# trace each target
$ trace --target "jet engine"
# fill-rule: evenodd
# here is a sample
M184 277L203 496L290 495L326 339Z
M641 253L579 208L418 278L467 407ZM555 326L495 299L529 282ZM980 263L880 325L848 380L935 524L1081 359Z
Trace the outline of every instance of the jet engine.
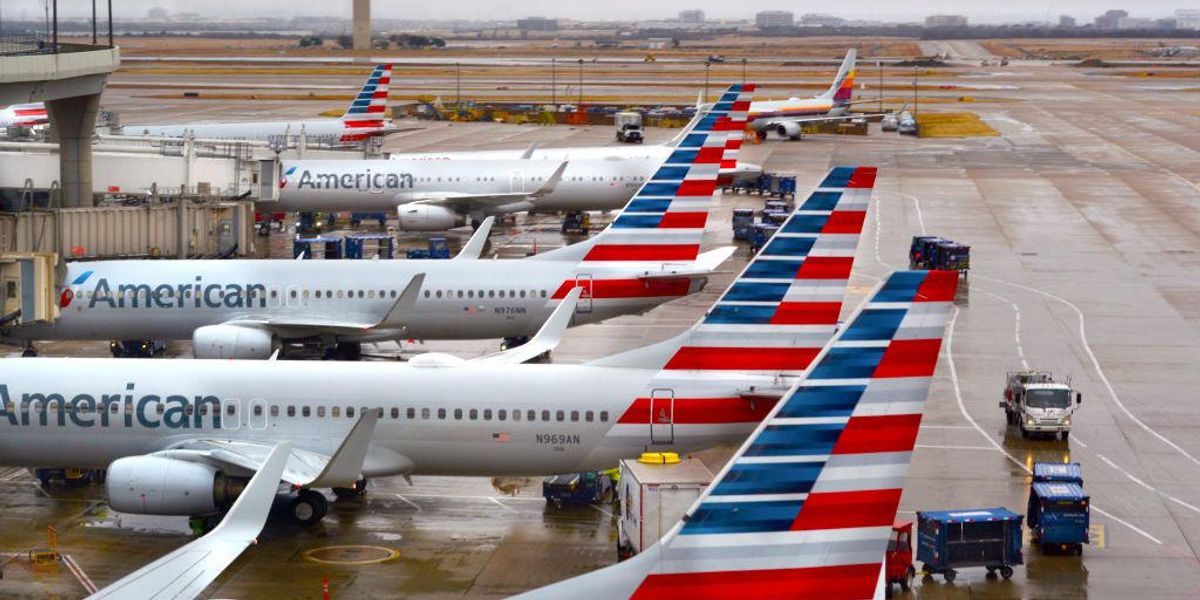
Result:
M783 137L794 140L800 139L802 132L800 125L796 122L784 121L776 124L775 129L778 134Z
M106 479L106 489L110 507L117 511L137 514L194 516L214 513L229 507L249 482L249 478L229 477L212 465L156 456L136 456L118 459L108 467Z
M221 324L205 326L196 329L193 334L193 353L196 358L237 359L265 359L270 357L276 346L274 336L268 331L251 327Z
M410 231L442 231L466 224L466 216L452 209L441 206L422 204L411 204L401 205L397 208L399 229Z

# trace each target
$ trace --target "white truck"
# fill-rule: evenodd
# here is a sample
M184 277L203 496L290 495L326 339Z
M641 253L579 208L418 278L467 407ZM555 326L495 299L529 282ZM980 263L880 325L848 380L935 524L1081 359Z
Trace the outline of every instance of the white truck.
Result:
M998 405L1005 410L1008 423L1018 427L1023 438L1034 434L1050 434L1067 440L1071 426L1071 417L1082 401L1082 393L1072 390L1070 379L1057 382L1050 371L1011 371L1007 373L1003 400Z
M615 113L614 118L616 129L616 140L625 143L643 143L643 117L641 113L630 111L621 112Z
M676 453L646 453L637 460L626 459L620 462L618 488L620 513L618 521L618 560L624 560L653 545L679 521L713 479L713 475L698 458L680 458Z

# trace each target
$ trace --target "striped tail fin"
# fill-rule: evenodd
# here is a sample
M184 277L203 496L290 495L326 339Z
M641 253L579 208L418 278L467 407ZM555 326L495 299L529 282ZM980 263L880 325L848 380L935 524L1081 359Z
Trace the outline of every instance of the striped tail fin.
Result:
M804 371L835 331L877 171L875 167L842 166L831 169L820 184L794 212L701 320L686 332L664 342L593 361L596 365L662 369L664 379L682 370L797 375Z
M745 131L747 113L754 90L754 84L731 85L702 117L697 118L663 164L637 191L607 229L586 241L532 257L536 260L578 260L587 265L607 262L634 263L690 262L696 260L718 181L720 168L731 143L738 145Z
M855 48L851 48L847 53L832 84L829 89L817 97L832 100L835 107L848 106L852 98L854 81L856 72L856 63L857 53Z
M389 91L392 68L392 64L379 64L375 68L341 119L345 121L378 121L383 120Z
M602 591L606 597L656 598L781 598L864 599L874 597L889 538L958 281L956 271L893 272L816 360L808 376L797 382L765 418L684 517L659 543L626 562L532 592L522 597L555 597L568 590L576 597L590 597Z

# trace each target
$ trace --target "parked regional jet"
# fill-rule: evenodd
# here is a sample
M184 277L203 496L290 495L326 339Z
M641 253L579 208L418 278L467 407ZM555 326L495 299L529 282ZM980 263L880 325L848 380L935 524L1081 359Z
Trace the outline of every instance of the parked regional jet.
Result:
M875 168L838 167L809 196L714 305L692 328L668 340L582 364L499 364L485 357L473 361L435 355L401 364L207 360L146 362L103 359L28 358L0 361L0 465L106 468L109 503L118 512L200 516L224 509L278 441L294 444L283 478L293 492L293 517L304 524L318 521L327 505L318 489L336 487L342 495L362 488L362 478L404 474L531 475L599 469L652 447L691 451L741 440L754 429L833 336L873 185ZM878 297L894 310L870 313L869 321L846 328L845 337L899 329L906 339L921 331L930 310L920 302L949 300L956 279L921 271L891 278ZM624 214L623 236L589 250L613 257L670 249L671 232L659 224L698 218L686 184L655 199L643 199L639 215ZM875 365L901 373L911 365L910 348L931 365L937 348L903 343L898 358L876 346L829 354L828 373L854 379ZM686 178L715 178L717 154L699 150ZM821 410L840 417L852 388L821 398Z
M816 360L812 369L777 403L679 522L656 545L624 562L517 596L525 600L569 598L687 598L693 600L736 598L819 598L831 600L859 600L884 597L883 562L958 281L956 271L894 272Z
M391 121L384 117L391 75L391 64L381 64L376 67L342 117L337 118L279 121L206 123L161 125L125 125L124 135L140 135L174 137L182 137L190 134L197 138L210 139L229 139L268 140L285 136L297 136L303 134L310 140L328 139L333 142L359 141L371 136L386 134L391 127Z
M521 260L476 260L488 235L484 228L468 243L465 260L309 261L253 260L128 260L67 263L59 291L60 317L52 322L0 328L0 341L29 348L36 339L191 339L198 358L267 358L284 342L317 342L349 359L358 355L359 343L378 340L520 338L535 331L574 286L587 292L577 309L576 324L595 322L618 315L642 313L667 301L700 291L711 272L732 253L732 247L699 254L708 212L712 205L718 166L730 138L741 138L753 86L733 86L694 128L691 134L646 182L607 229L586 241Z
M852 103L853 84L855 75L856 49L851 48L847 53L829 89L821 94L811 98L794 97L784 100L769 100L753 102L750 111L750 125L760 139L765 139L768 132L776 132L782 137L794 140L801 138L802 124L809 123L847 120L866 116L847 114Z
M49 120L45 105L39 102L13 105L0 107L0 129L17 126L22 127L30 127L47 124Z

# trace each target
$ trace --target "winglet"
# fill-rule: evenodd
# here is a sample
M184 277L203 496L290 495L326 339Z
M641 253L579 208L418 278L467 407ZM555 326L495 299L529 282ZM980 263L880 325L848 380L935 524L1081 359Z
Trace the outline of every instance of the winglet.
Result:
M547 180L541 188L531 195L536 198L546 196L552 193L560 182L565 171L570 161L563 161Z
M407 325L408 319L413 312L422 286L425 278L425 273L415 274L383 319L370 329L398 328Z
M495 220L495 216L488 216L482 222L479 227L460 251L453 259L463 259L472 260L477 259L481 256L483 249L486 244Z
M525 160L531 159L534 153L538 147L538 141L532 141L526 150L521 154L520 159Z
M291 451L291 442L284 441L275 446L217 527L207 534L169 553L89 596L90 600L118 598L195 598L258 537L266 521Z
M304 487L349 487L360 478L366 456L376 424L383 414L382 409L376 408L363 411L357 422L344 439L319 475L313 480L307 483Z
M560 342L574 315L576 307L584 289L582 286L576 286L566 295L544 323L537 333L529 342L517 347L474 359L474 362L484 362L510 364L517 364L530 360L555 348Z

